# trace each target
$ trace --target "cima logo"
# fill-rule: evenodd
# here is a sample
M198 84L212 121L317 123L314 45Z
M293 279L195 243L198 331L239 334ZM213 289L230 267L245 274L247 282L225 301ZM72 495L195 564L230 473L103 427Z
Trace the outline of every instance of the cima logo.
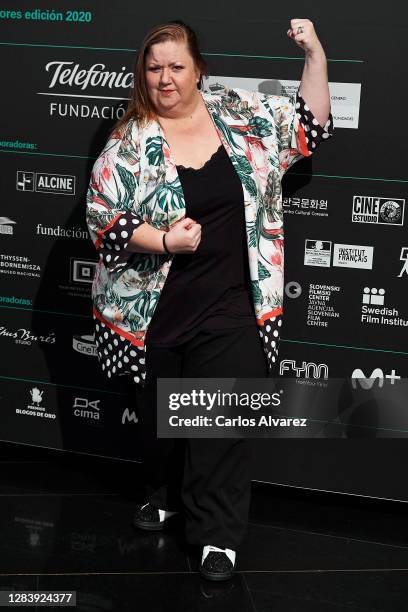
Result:
M372 372L370 376L366 376L364 372L358 368L353 371L351 376L352 380L352 386L355 390L359 385L363 390L368 390L376 386L381 389L384 385L384 381L388 379L393 386L396 380L402 379L397 375L395 369L391 370L391 374L384 374L383 370L379 368L375 368Z
M100 420L100 408L99 406L100 400L93 400L89 401L87 398L77 397L74 400L73 408L74 410L74 415L80 417L95 420Z

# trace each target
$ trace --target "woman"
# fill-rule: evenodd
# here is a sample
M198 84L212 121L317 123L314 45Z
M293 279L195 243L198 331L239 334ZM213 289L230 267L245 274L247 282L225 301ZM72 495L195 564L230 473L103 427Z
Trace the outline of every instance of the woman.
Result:
M132 96L127 113L117 125L94 166L87 198L87 223L100 257L93 286L94 314L99 361L108 377L129 372L136 384L143 457L151 490L147 502L136 513L135 524L142 529L160 529L175 512L184 512L187 542L202 547L200 570L203 576L216 581L232 577L237 551L245 535L250 501L251 473L246 439L165 439L156 437L156 381L158 377L267 377L276 359L283 303L283 222L281 198L281 177L296 160L312 154L320 142L332 134L326 58L310 20L292 18L288 36L305 51L306 59L297 100L231 88L215 95L201 92L202 76L208 72L193 31L182 22L172 22L153 28L144 38L136 63Z

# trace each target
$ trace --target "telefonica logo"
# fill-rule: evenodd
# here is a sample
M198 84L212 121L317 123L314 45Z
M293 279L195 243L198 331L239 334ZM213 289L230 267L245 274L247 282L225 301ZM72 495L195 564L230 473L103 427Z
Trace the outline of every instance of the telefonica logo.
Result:
M127 67L123 66L116 70L110 70L103 62L84 67L72 61L51 61L45 65L45 70L51 75L47 91L36 92L39 95L54 98L61 98L61 101L49 101L49 115L63 118L106 119L120 119L126 111L126 104L129 99L128 93L133 81L133 73L129 71ZM104 96L104 90L108 94Z
M363 389L368 390L376 386L382 388L386 379L390 380L391 384L395 384L395 380L402 378L397 375L394 369L391 372L391 374L384 374L383 370L379 368L375 368L369 376L366 376L364 372L360 369L355 369L351 375L352 381L352 386L355 390L359 386Z
M81 65L72 61L52 61L45 65L46 71L50 73L51 80L48 88L51 89L58 85L65 88L75 86L85 90L90 87L107 87L111 89L120 88L127 90L132 86L133 76L132 72L124 72L128 69L123 65L119 71L107 69L106 65L102 63L98 63L86 68L81 67Z

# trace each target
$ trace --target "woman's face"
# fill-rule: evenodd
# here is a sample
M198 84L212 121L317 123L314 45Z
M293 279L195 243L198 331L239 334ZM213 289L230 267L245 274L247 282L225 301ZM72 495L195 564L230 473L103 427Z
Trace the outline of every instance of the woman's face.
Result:
M197 84L201 75L197 69L185 43L170 40L165 42L152 45L147 55L145 64L147 89L151 100L158 114L165 116L171 111L179 109L189 105L198 93Z

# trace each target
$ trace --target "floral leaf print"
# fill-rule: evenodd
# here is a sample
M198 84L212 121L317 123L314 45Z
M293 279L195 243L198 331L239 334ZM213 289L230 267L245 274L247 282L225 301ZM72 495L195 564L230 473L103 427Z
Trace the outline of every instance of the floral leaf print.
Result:
M162 141L161 137L151 137L147 139L146 144L146 155L150 164L156 166L160 165L163 160Z
M258 276L259 280L263 280L266 278L270 277L271 275L263 264L259 261L258 262Z
M265 119L256 115L251 117L248 123L249 130L253 136L255 135L261 138L269 136L273 133L270 123Z
M134 301L133 308L132 310L140 316L144 320L148 319L147 318L149 308L150 296L150 292L141 290Z
M231 158L234 166L242 182L251 196L257 196L257 189L256 184L251 175L253 171L251 166L249 162L245 156L240 156L232 154Z
M125 190L121 200L119 199L116 205L117 208L128 210L132 210L133 208L135 198L136 182L134 175L128 170L122 166L116 163L116 168L122 184Z
M258 281L251 281L251 285L252 293L254 300L255 304L262 304L262 295L259 286Z
M133 130L134 120L130 120L129 124L128 124L124 133L120 147L118 151L118 157L126 163L132 166L136 164L140 161L140 156L137 150L134 145L134 141L132 132Z
M248 238L248 246L251 247L256 247L258 242L257 237L258 236L255 222L248 223L247 221L246 225L246 229Z
M157 190L157 195L158 203L160 207L163 211L174 209L180 209L185 207L183 191L181 185L179 178L171 183L165 183L161 184Z

